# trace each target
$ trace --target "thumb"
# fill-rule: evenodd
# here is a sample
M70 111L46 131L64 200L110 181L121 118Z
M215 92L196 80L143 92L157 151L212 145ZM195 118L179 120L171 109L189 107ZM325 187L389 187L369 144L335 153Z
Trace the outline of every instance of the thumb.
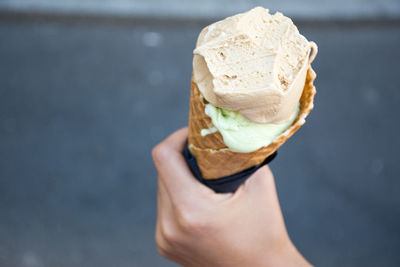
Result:
M273 218L278 220L279 224L284 225L284 221L280 206L275 184L273 174L267 165L261 168L254 173L245 183L242 189L242 195L246 198L251 202L255 209L259 209L260 214L267 212L269 218Z
M275 185L274 178L273 174L268 165L265 165L254 173L244 184L242 190L243 190L245 194L249 194L253 196L264 195L276 196L276 190Z

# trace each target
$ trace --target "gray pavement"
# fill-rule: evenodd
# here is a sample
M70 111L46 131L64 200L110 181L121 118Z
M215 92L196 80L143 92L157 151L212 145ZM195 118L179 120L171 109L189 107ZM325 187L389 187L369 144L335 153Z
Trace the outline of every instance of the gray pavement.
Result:
M0 25L0 266L11 267L62 266L176 266L158 256L153 239L156 214L156 174L150 156L151 148L174 130L187 124L192 51L198 33L203 25L189 24L109 24L90 25L46 22L36 23L21 23L1 20ZM319 54L314 65L318 75L315 107L304 127L280 149L278 157L271 165L276 177L277 188L290 235L301 252L317 266L400 266L400 230L400 185L398 103L400 103L398 63L400 56L400 26L317 25L298 25L302 33L319 45Z
M245 11L259 5L269 8L272 12L279 11L297 20L353 20L400 19L400 1L396 0L300 0L206 0L199 1L195 0L82 0L0 0L0 11L5 10L19 12L66 15L101 16L144 17L161 18L200 19L219 18Z

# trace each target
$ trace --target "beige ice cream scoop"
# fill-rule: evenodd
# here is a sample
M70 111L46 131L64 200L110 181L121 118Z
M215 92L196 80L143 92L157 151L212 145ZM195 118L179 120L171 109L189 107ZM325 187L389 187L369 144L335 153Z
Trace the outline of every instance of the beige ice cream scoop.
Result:
M247 12L229 17L221 21L214 23L203 29L198 38L193 60L193 79L204 98L214 106L238 112L251 121L258 123L282 123L290 120L299 102L304 85L308 67L316 55L317 46L301 35L291 19L278 12L272 15L268 10L261 7L257 7ZM310 58L311 48L313 52Z
M188 149L195 158L203 179L214 179L238 173L261 163L272 154L302 126L313 107L313 102L316 91L313 83L316 75L311 66L317 52L317 46L301 35L291 20L280 13L271 15L267 9L257 7L245 13L236 15L210 25L201 31L194 53L190 103ZM253 142L254 136L247 133L251 126L258 134L263 133L256 124L283 124L289 125L259 148L252 148L250 152L239 152L225 141L222 131L231 131L236 136L235 141ZM218 122L206 109L210 104L221 111L215 114L222 116ZM227 116L233 112L240 115ZM263 135L256 138L262 141ZM247 132L241 132L245 127ZM240 116L245 117L238 120Z

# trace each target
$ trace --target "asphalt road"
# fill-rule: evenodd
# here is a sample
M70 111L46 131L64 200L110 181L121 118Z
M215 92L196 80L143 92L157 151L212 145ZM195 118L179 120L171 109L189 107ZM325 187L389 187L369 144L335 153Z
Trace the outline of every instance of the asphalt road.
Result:
M158 25L134 23L116 24L85 24L44 22L38 23L4 21L0 21L0 266L10 267L69 266L83 267L136 266L176 266L159 257L153 240L156 214L156 173L150 157L151 148L173 131L187 124L192 51L198 33L203 25L181 23ZM299 25L301 32L320 46L314 66L318 76L315 108L302 129L280 149L278 157L271 165L276 177L278 192L290 235L301 252L316 266L400 266L400 182L398 105L400 101L399 83L400 27L392 25L314 25Z

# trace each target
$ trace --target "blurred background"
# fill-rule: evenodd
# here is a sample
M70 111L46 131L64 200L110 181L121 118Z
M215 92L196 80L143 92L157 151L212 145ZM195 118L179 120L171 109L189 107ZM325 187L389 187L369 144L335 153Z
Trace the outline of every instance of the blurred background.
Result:
M303 0L246 1L242 0L198 1L168 0L0 0L0 267L95 266L176 266L158 255L153 237L156 217L156 174L150 155L151 148L176 129L187 125L192 53L198 33L203 27L216 20L261 5L274 12L278 10L293 18L301 33L319 45L319 53L313 65L317 73L315 108L302 129L279 150L279 155L271 165L276 177L277 188L289 233L300 251L316 266L400 266L400 209L399 118L400 2L396 0Z

